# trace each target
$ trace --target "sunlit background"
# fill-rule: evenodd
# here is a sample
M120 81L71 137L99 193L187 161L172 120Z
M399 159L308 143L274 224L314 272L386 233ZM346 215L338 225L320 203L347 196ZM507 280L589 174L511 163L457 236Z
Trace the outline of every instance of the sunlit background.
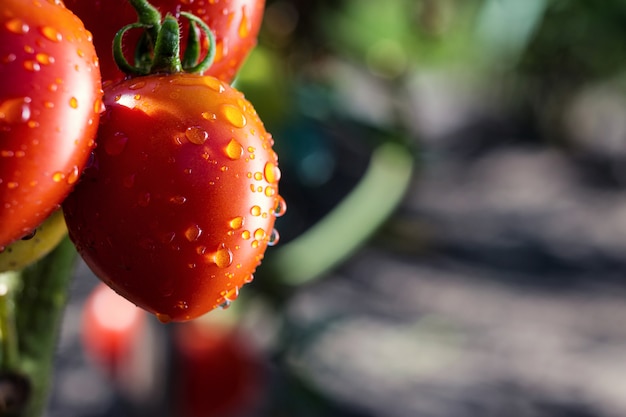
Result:
M500 417L618 417L626 415L626 43L626 1L607 0L268 0L260 41L236 82L273 133L282 171L281 191L289 210L277 223L281 242L267 252L265 262L229 309L213 312L191 325L162 325L130 307L126 320L117 320L124 342L86 340L87 329L100 325L98 317L86 319L96 279L83 264L79 265L61 336L49 417L167 416L186 417Z

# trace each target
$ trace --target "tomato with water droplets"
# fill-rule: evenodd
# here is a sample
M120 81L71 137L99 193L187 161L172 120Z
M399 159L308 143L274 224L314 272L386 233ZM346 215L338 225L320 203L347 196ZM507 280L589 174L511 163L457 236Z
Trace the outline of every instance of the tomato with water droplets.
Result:
M84 27L81 21L58 1L46 0L3 0L0 12L0 246L4 246L30 233L57 208L76 182L92 150L102 104L102 95L98 62L91 35Z
M120 294L139 306L155 314L163 322L189 320L236 299L242 286L253 279L253 274L272 238L275 218L283 212L284 202L278 193L279 170L277 156L272 148L273 140L252 106L239 91L214 77L178 73L152 75L125 80L105 88L104 102L106 110L101 119L94 159L63 206L70 236L83 258L96 275Z
M181 11L192 13L204 21L210 27L216 38L215 58L213 64L205 73L227 82L232 81L249 53L257 45L257 36L260 29L266 0L152 0L149 2L165 16L166 12L178 17ZM103 80L117 80L125 77L117 67L112 56L111 45L116 32L124 26L137 21L137 13L127 0L65 0L66 6L79 16L94 36L94 40L101 62ZM132 56L142 31L129 31L125 36L124 49Z

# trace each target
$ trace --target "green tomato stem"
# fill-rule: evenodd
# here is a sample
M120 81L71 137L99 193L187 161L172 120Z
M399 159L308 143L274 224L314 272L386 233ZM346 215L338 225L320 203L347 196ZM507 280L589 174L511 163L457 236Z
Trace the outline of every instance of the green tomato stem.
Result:
M180 52L180 31L177 19L169 13L162 21L160 12L145 0L129 0L130 4L134 7L138 15L138 21L123 27L117 32L113 42L113 55L117 65L124 73L134 76L148 75L154 73L173 73L184 72L201 74L212 65L215 55L216 44L214 35L206 23L194 15L186 12L180 12L180 15L190 21L188 40L185 49L185 54L181 63ZM145 31L135 49L133 64L129 63L124 54L123 42L124 34L133 29L141 29ZM200 38L196 32L197 28L206 36L209 43L208 51L200 61Z
M0 373L14 372L18 368L19 360L19 348L15 318L15 293L17 289L20 278L20 273L13 271L0 273Z
M155 44L154 59L150 71L152 73L164 72L167 73L177 73L182 71L182 66L180 58L180 30L176 18L169 14L165 18L158 33Z

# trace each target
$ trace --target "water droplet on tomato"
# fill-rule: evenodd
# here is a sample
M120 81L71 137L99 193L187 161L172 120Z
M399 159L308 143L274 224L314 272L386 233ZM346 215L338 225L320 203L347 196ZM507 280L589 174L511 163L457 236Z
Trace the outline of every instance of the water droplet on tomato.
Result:
M156 316L159 321L164 324L171 322L171 318L168 314L156 313Z
M128 88L131 90L137 90L142 88L145 87L146 83L145 81L137 81L129 86Z
M5 100L0 105L0 122L13 123L23 123L29 121L31 114L30 105L31 99L28 97L22 97Z
M218 306L223 310L225 310L229 308L231 304L231 301L226 299Z
M66 180L69 185L76 183L80 176L80 172L78 166L74 165L71 169L68 175Z
M213 260L216 265L220 268L225 268L231 265L233 260L233 255L232 251L223 244L221 244L213 256Z
M249 284L247 283L251 283L254 279L254 276L252 274L248 274L244 279L244 283Z
M244 219L241 215L230 220L229 225L232 228L230 229L236 230L241 228L244 224Z
M57 171L58 172L53 173L52 178L53 181L56 182L61 182L64 178L65 180L65 174Z
M250 23L249 19L248 18L246 10L246 5L242 6L242 17L239 26L238 30L238 34L240 38L246 38L249 34L251 30Z
M280 217L284 215L287 209L286 203L282 196L277 196L276 201L274 212L275 217Z
M196 240L200 237L202 233L202 229L197 225L192 225L185 230L184 234L187 239L187 240L191 242Z
M78 101L76 97L71 97L69 101L69 104L71 108L77 109L78 107Z
M253 216L260 216L261 214L261 210L260 206L256 205L255 205L251 207L250 212Z
M217 118L216 114L215 113L207 112L202 112L201 114L204 119L207 120L216 120Z
M211 77L204 77L202 78L205 84L206 85L211 89L215 91L220 93L224 91L225 91L224 87L219 79Z
M194 144L201 145L205 143L209 136L207 131L199 127L190 127L185 130L185 135L189 141Z
M24 34L28 33L30 28L28 24L22 20L18 18L14 18L9 20L5 23L5 28L10 32L16 34Z
M250 231L248 230L244 230L241 235L242 238L246 240L250 239L251 235Z
M53 64L55 62L55 58L45 53L37 53L35 56L36 61L40 64L45 65Z
M265 230L261 228L259 228L255 230L254 234L254 238L257 240L262 240L265 236Z
M104 149L107 154L113 156L120 155L124 150L126 146L129 139L123 132L117 132L113 135L107 137L104 141Z
M255 172L253 176L255 180L260 181L263 179L263 174L260 172Z
M64 39L63 38L62 34L57 30L56 29L49 26L44 26L40 28L40 30L43 36L47 39L53 42L60 42Z
M187 310L189 307L187 302L181 300L176 303L176 308L183 310Z
M275 195L276 191L276 189L272 186L268 186L265 188L265 192L264 192L267 197L271 197Z
M34 61L30 60L26 60L23 64L24 69L35 72L40 70L41 68L40 64Z
M173 204L180 205L184 204L187 200L187 198L183 196L179 195L174 196L170 197L169 202Z
M239 289L236 287L234 288L227 292L228 293L224 296L226 300L231 301L231 302L236 300L238 297L239 293Z
M99 98L97 98L94 102L94 112L97 114L99 114L105 111L105 107L103 101Z
M269 237L268 244L268 246L274 246L279 242L280 236L277 230L277 229L274 228L271 233Z
M243 156L244 150L243 146L236 140L235 139L231 139L228 144L226 148L226 153L228 157L232 160L236 160L241 158Z
M281 176L281 172L279 168L275 164L271 162L267 162L264 167L264 174L266 181L272 184L277 182L280 180Z
M237 128L242 128L247 124L247 120L241 110L237 107L233 105L229 104L225 104L221 106L221 113L231 125Z

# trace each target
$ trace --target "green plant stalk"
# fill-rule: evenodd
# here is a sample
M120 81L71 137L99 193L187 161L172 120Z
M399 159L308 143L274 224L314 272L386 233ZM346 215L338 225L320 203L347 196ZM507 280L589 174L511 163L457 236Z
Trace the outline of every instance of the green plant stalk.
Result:
M68 298L69 288L77 255L75 248L67 236L61 242L50 254L21 273L21 290L17 292L15 300L16 323L19 349L19 369L30 380L31 393L30 398L25 408L19 413L19 417L38 417L42 415L48 399L54 359L59 331L63 313Z

